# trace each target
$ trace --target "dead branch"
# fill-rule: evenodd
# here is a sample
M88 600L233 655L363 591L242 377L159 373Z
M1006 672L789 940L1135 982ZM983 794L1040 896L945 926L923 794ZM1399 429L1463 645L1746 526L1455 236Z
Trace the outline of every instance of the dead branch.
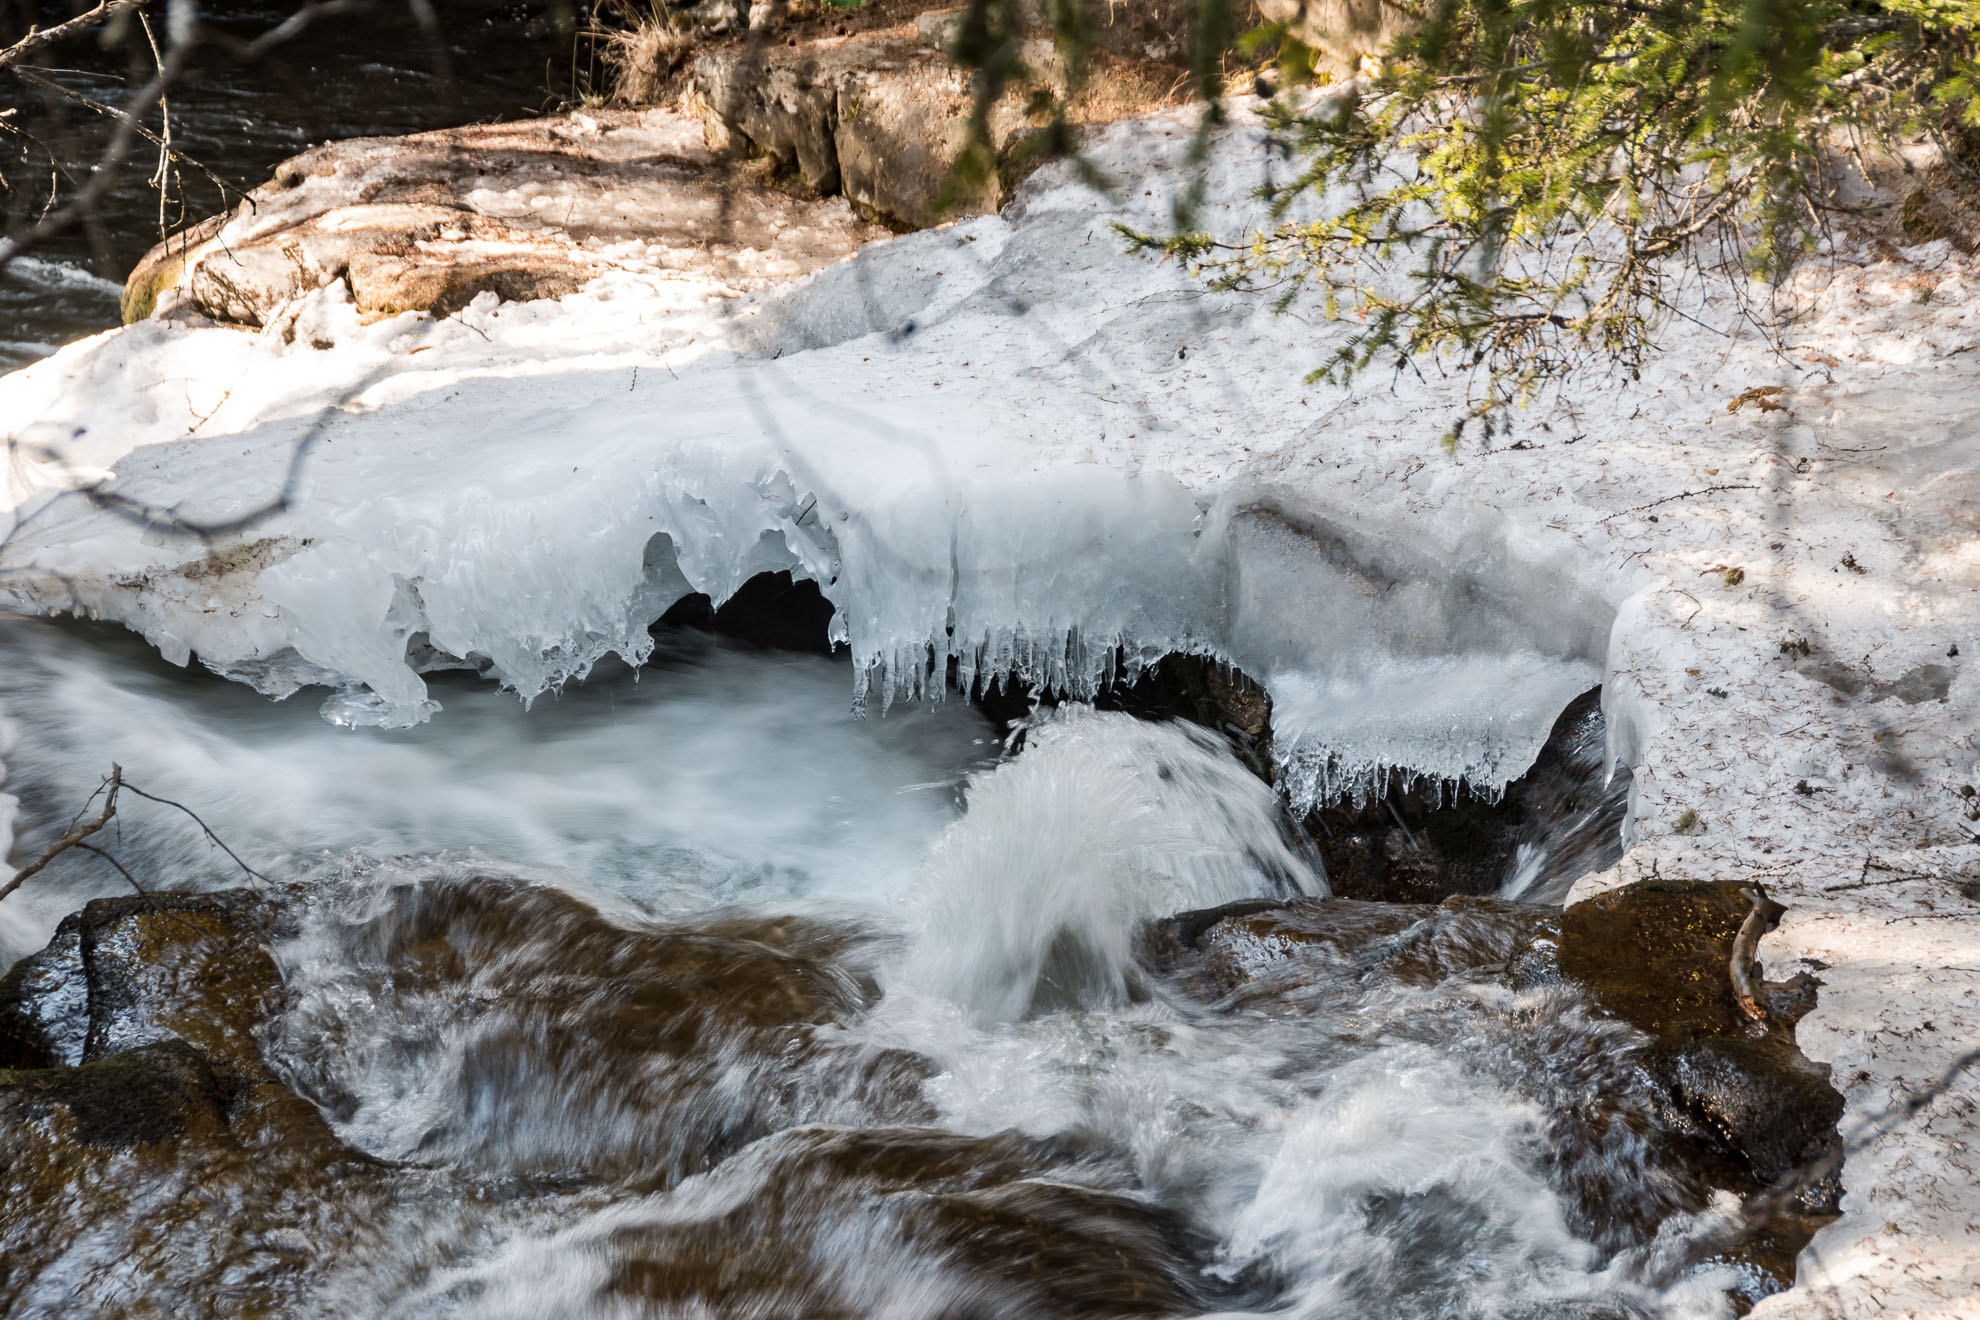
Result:
M1730 956L1729 971L1737 1005L1747 1018L1755 1021L1764 1020L1767 1016L1759 982L1754 973L1757 943L1766 926L1764 891L1756 884L1739 891L1751 903L1751 910L1742 923L1734 939Z
M126 781L121 766L113 764L111 773L91 796L90 801L102 794L105 803L98 815L86 824L80 823L80 810L62 837L0 887L0 901L4 899L65 852L76 850L91 853L114 867L139 894L149 897L149 893L115 857L88 840L117 816L119 795L127 792L149 801L173 808L190 818L212 844L220 849L251 879L262 884L270 883L265 875L249 865L194 811L183 803L154 794Z
M206 824L200 816L189 807L179 802L153 794L132 784L125 783L120 786L126 791L152 802L171 807L183 813L197 825L209 841L225 853L242 871L255 880L264 884L270 883L267 877L249 865Z
M10 46L0 50L0 69L8 68L41 50L87 30L110 18L117 11L141 6L146 0L104 0L91 10L48 29L30 28L28 33Z
M1744 490L1758 490L1759 486L1749 483L1735 483L1710 486L1661 498L1642 505L1608 514L1597 522L1604 523L1627 514L1643 512L1668 503L1713 493Z
M81 847L98 852L84 841L104 828L116 815L118 790L122 787L122 767L113 764L112 772L98 791L107 793L102 810L97 817L86 825L73 827L32 862L18 872L0 888L0 900L4 900L27 880L47 867L53 860L69 850Z

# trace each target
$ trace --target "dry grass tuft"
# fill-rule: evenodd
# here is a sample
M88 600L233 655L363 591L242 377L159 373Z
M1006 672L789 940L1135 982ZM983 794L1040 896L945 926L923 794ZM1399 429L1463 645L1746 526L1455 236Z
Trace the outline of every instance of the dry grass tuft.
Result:
M673 76L686 60L694 44L692 34L677 26L669 14L657 8L634 19L629 25L600 32L601 56L610 78L610 99L616 104L630 106L654 104L668 98Z

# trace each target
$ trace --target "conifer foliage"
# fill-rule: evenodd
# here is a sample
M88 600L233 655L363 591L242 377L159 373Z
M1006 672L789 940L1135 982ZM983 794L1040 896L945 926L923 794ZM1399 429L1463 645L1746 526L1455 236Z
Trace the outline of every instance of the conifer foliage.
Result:
M1900 139L1927 134L1963 170L1980 133L1979 0L1420 0L1414 30L1362 61L1365 76L1314 95L1279 95L1266 105L1269 126L1290 150L1296 173L1265 189L1271 220L1249 235L1216 235L1199 228L1185 203L1169 233L1126 233L1132 244L1181 259L1218 288L1268 290L1287 308L1310 298L1356 327L1312 374L1339 383L1373 367L1458 370L1472 383L1470 406L1448 438L1505 427L1515 410L1588 365L1634 373L1706 271L1752 276L1726 282L1752 324L1779 327L1772 290L1847 208L1842 175ZM1282 26L1251 29L1236 47L1254 60L1276 54L1283 86L1299 81L1311 54ZM1233 28L1229 8L1247 0L1207 0L1204 48Z

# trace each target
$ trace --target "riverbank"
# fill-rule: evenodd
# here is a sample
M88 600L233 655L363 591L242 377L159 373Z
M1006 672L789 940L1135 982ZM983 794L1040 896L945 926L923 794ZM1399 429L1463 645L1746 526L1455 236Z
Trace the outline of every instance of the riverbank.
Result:
M1801 276L1807 308L1782 359L1703 300L1638 382L1592 382L1572 412L1530 416L1512 448L1439 450L1461 386L1405 367L1341 391L1301 381L1343 329L1200 291L1176 270L1123 255L1111 224L1158 225L1187 177L1191 121L1182 113L1102 130L1093 157L1127 188L1108 199L1054 167L1030 179L1003 213L884 241L795 285L748 293L653 272L611 270L555 301L502 302L485 292L450 314L366 317L337 283L302 298L285 333L151 320L81 343L0 382L0 416L15 418L9 587L24 604L123 620L181 663L190 657L276 693L324 683L340 721L400 724L432 712L407 651L469 658L529 696L614 651L640 660L647 626L684 587L722 599L755 572L786 567L820 582L875 699L930 694L929 653L1080 688L1127 647L1281 657L1266 686L1327 650L1326 625L1285 594L1245 603L1244 582L1347 544L1360 560L1489 584L1522 652L1600 667L1614 757L1633 769L1629 852L1577 894L1645 877L1759 880L1790 912L1762 949L1771 978L1812 970L1823 990L1797 1035L1847 1100L1844 1216L1803 1255L1798 1288L1762 1303L1762 1315L1967 1314L1980 1307L1980 1196L1962 1166L1980 1129L1980 1080L1965 1072L1914 1115L1876 1126L1933 1084L1980 1032L1980 903L1965 786L1980 783L1980 692L1964 658L1980 646L1980 553L1974 540L1977 264L1941 243L1913 249L1845 239ZM1213 223L1236 229L1254 214L1256 124L1241 116L1214 159ZM208 546L145 526L133 509L223 525L279 498L295 471L287 506ZM1426 756L1478 757L1401 723L1359 732L1366 758ZM1295 533L1263 558L1230 529L1264 513ZM65 496L80 479L116 501Z

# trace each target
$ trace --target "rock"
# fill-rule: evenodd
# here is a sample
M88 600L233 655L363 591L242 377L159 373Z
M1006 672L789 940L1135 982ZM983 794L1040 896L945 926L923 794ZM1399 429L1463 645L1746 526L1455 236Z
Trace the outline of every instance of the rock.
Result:
M1840 1190L1833 1171L1843 1104L1823 1068L1805 1059L1794 1042L1793 1021L1813 1003L1805 982L1766 987L1767 1017L1755 1023L1739 1009L1729 971L1735 938L1753 906L1739 882L1650 881L1615 889L1571 906L1561 916L1558 963L1563 977L1584 988L1604 1011L1643 1031L1653 1042L1648 1065L1678 1106L1730 1149L1764 1188L1811 1170L1818 1174L1794 1191L1804 1210L1833 1213ZM1767 902L1762 911L1770 929L1783 909Z
M714 633L772 649L831 653L830 626L836 610L811 579L795 579L789 570L752 575L718 609L705 593L690 593L668 609L654 628L685 627Z
M1258 10L1268 23L1286 24L1290 35L1314 51L1313 69L1336 80L1366 75L1378 69L1396 40L1415 31L1430 14L1426 7L1407 0L1258 0Z
M0 1059L15 1067L62 1070L85 1067L153 1046L177 1043L195 1051L228 1098L227 1119L244 1141L272 1141L344 1153L314 1108L291 1092L265 1064L256 1034L280 1005L282 980L266 945L280 908L252 891L231 891L209 894L157 894L94 900L62 922L48 948L16 965L0 983Z
M932 1116L919 1090L932 1069L916 1055L863 1048L832 1031L878 998L877 986L857 976L859 933L799 919L719 918L682 924L609 917L563 890L472 876L382 888L358 918L312 926L312 937L332 952L290 988L294 1000L271 1034L296 1087L342 1124L359 1120L369 1099L416 1085L422 1096L422 1125L384 1153L481 1172L617 1179L659 1188L706 1168L772 1130L832 1113L874 1121L924 1121ZM435 1022L473 1022L472 1031L435 1030Z
M1515 876L1522 843L1544 851L1545 871L1520 897L1541 900L1553 897L1578 875L1610 866L1620 857L1629 781L1626 770L1609 777L1599 689L1573 701L1561 714L1533 766L1495 802L1432 785L1394 786L1384 798L1361 804L1343 803L1309 812L1303 827L1320 852L1331 888L1340 896L1392 902L1435 902L1454 894L1481 896L1500 893Z
M900 230L925 227L957 214L990 212L1002 204L1027 167L1022 145L1042 124L1032 119L1022 90L1013 87L991 107L988 135L999 167L987 175L965 178L956 170L969 141L969 121L975 101L971 75L938 49L947 29L936 23L787 46L734 46L710 51L693 62L694 96L711 117L710 139L731 152L753 148L821 194L842 193L862 213ZM1095 52L1087 78L1068 103L1073 119L1100 123L1175 102L1181 90L1175 68ZM1064 89L1064 68L1051 41L1026 41L1022 58L1050 85Z
M296 1314L308 1251L273 1245L364 1233L396 1199L390 1170L339 1141L315 1109L282 1085L263 1061L254 1036L280 995L280 979L264 945L272 910L259 894L163 894L93 901L64 921L49 948L16 966L0 984L0 1038L13 1066L0 1070L0 1182L7 1190L0 1225L0 1311L10 1315L132 1314L132 1280L147 1304L184 1315Z
M1215 1283L1195 1265L1177 1219L1131 1193L1120 1172L1082 1168L1078 1152L1062 1144L1011 1134L975 1138L919 1128L853 1130L821 1127L787 1130L750 1151L716 1178L748 1179L750 1195L709 1198L721 1209L706 1218L678 1213L623 1225L593 1247L611 1263L599 1310L846 1317L891 1311L870 1293L848 1293L842 1281L918 1279L916 1313L1138 1316L1200 1313ZM820 1270L821 1259L856 1261L868 1253L882 1253L871 1269ZM963 1290L952 1306L930 1305L945 1283Z
M17 962L0 980L0 1068L39 1069L80 1065L88 1035L88 989L81 958L80 913L63 920L48 947Z
M1517 950L1553 932L1553 918L1543 910L1481 899L1454 898L1437 907L1340 899L1250 900L1215 909L1181 914L1156 924L1146 939L1150 958L1161 971L1181 972L1185 986L1206 997L1235 996L1238 1001L1275 996L1328 979L1388 978L1404 984L1427 985L1462 976L1483 980L1497 977Z
M485 292L507 301L562 297L608 271L697 275L741 292L798 276L845 257L882 232L856 218L844 203L803 198L759 186L708 151L699 122L675 111L609 111L327 144L286 161L230 215L210 219L159 244L132 270L123 299L127 322L178 305L221 321L260 327L302 294L342 280L366 320L419 310L445 317Z
M1094 704L1101 709L1120 710L1147 719L1185 719L1225 736L1237 757L1268 783L1273 782L1275 768L1271 756L1271 700L1263 688L1238 669L1208 657L1173 652L1140 673L1132 683L1118 683L1100 694Z
M184 1041L173 1039L139 1047L76 1067L0 1070L0 1130L11 1130L59 1114L65 1137L84 1146L120 1150L199 1136L210 1137L225 1130L224 1090L206 1058Z

